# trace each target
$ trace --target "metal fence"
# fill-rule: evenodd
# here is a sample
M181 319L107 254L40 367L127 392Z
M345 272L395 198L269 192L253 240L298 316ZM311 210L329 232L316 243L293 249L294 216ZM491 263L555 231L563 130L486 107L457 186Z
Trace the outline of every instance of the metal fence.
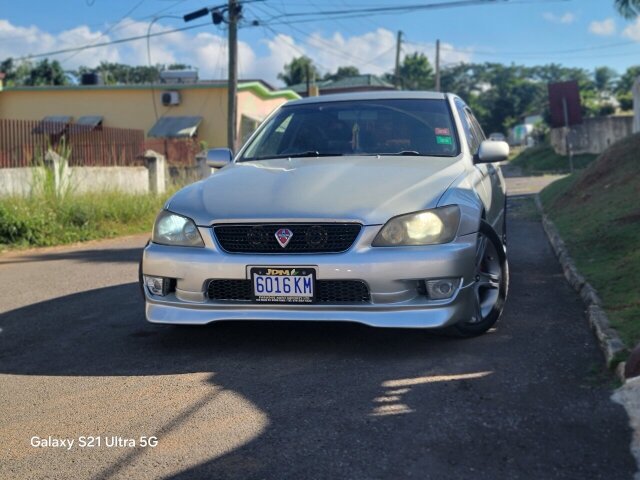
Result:
M143 164L142 154L145 148L144 134L143 130L126 129L97 126L97 127L54 122L0 119L0 168L14 168L35 166L42 162L48 149L59 152L68 148L70 166L130 166Z
M151 149L165 156L167 162L169 166L194 166L196 163L196 155L202 151L202 145L195 139L180 139L158 138L153 138L145 140L145 150Z

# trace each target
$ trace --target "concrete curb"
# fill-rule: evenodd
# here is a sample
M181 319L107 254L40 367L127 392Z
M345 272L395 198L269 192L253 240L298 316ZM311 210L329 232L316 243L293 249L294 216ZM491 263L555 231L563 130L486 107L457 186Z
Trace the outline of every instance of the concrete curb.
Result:
M551 246L561 265L566 280L580 295L587 309L587 316L589 323L594 331L604 355L607 367L615 370L617 377L624 382L624 363L619 360L628 351L620 338L618 332L611 327L607 316L602 307L602 302L596 291L579 272L569 254L565 244L555 226L544 211L540 198L537 194L534 201L542 217L542 224Z

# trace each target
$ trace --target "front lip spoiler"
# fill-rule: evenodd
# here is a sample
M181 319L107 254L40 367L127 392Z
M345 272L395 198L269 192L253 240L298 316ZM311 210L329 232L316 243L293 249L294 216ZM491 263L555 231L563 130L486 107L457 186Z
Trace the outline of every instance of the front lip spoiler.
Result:
M310 307L305 305L292 305L285 308L273 305L262 309L260 304L251 309L243 305L214 305L198 304L178 305L153 301L148 298L145 307L146 318L150 323L167 324L200 325L223 321L331 321L359 323L373 327L400 328L443 328L470 317L468 296L473 289L463 287L458 293L454 301L446 304L434 305L395 305L391 304L362 306L356 305L328 305Z

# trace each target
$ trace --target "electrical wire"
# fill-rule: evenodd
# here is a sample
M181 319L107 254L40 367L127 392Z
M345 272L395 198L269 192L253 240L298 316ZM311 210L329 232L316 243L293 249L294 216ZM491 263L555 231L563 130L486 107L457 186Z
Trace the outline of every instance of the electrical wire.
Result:
M90 45L86 45L78 47L72 47L53 51L27 55L15 58L14 61L22 61L37 58L52 56L70 52L79 51L102 47L115 44L127 43L133 41L146 39L148 35L139 35ZM149 37L156 37L178 32L190 30L210 25L210 21L204 23L196 24L155 33L150 34Z
M137 3L115 23L113 24L99 36L97 40L99 40L107 35L118 25L144 3L147 0L141 0ZM64 63L68 61L78 55L81 51L76 51L69 56L61 60L60 59L60 63Z
M176 18L180 19L181 17L170 15L163 15L155 18L149 23L147 31L146 40L147 53L148 65L151 69L152 65L151 56L150 40L151 34L151 29L155 22L161 19L168 18ZM159 118L155 98L155 88L153 82L150 89L155 118L157 122Z

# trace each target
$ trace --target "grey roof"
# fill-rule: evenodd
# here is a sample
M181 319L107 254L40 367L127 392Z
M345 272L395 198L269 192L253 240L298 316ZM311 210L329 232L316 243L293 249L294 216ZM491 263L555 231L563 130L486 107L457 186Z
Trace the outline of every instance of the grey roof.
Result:
M388 88L393 90L394 86L376 75L370 74L363 74L344 78L337 80L322 80L316 81L316 85L321 91L325 91L335 89L346 89L351 88L356 89L360 89L369 87L378 89ZM299 93L303 93L307 91L307 84L305 82L286 87L289 89Z
M36 125L32 131L32 133L61 134L72 120L72 116L59 115L54 116L46 116Z
M303 98L298 100L291 101L286 104L288 106L294 105L344 101L361 100L401 99L437 99L441 100L446 98L446 94L437 92L417 91L378 91L362 92L334 94Z
M94 116L82 116L76 120L75 124L78 125L86 126L95 128L96 127L101 124L103 120L103 116L96 115Z
M171 138L185 138L192 137L196 134L197 129L203 118L200 116L166 116L158 119L148 133L148 137Z
M338 80L332 81L326 85L320 88L325 90L346 88L369 87L384 87L393 89L394 86L377 76L370 74L361 75L350 77L346 77Z
M69 126L69 131L72 133L83 133L90 132L94 130L102 124L103 118L102 116L82 116L74 123Z

